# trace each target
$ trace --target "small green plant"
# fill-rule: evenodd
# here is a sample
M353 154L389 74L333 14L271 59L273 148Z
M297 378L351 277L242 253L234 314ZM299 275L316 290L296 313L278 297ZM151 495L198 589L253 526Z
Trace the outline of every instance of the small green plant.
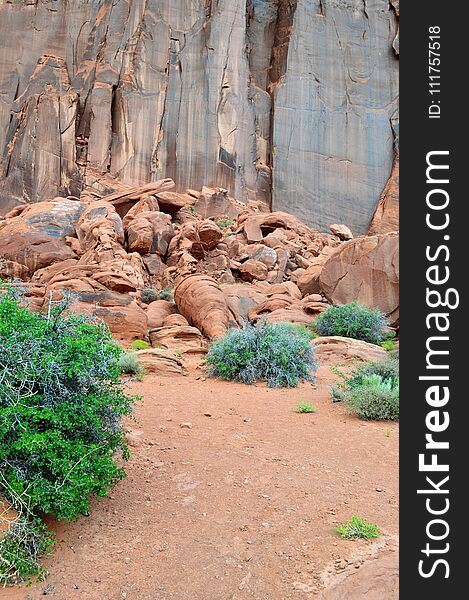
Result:
M304 402L298 404L295 410L295 412L300 413L314 413L316 412L316 408L314 405Z
M381 347L386 350L388 351L392 351L395 349L394 342L391 340L386 340L382 342L381 343Z
M138 375L143 374L144 368L139 362L136 352L126 352L120 356L119 361L119 366L121 373L133 375Z
M46 572L39 561L50 553L53 542L53 537L44 524L37 518L29 519L20 515L8 528L0 538L0 585L5 586L14 585L34 578L40 580L46 576Z
M189 208L190 213L194 215L198 213L197 212L196 208L192 205L190 205Z
M235 221L228 219L223 219L219 220L215 220L215 224L221 229L226 229L224 228L232 227L236 224Z
M157 291L152 288L147 288L142 289L140 296L141 299L143 303L149 304L159 299L159 296Z
M145 350L150 348L150 344L147 342L143 340L137 339L138 340L134 340L131 344L131 349L135 351L141 350Z
M165 300L171 302L173 302L174 296L174 289L172 288L166 288L158 292L158 297L157 299L161 300Z
M306 329L289 323L273 323L263 322L255 326L246 325L242 328L230 330L223 338L215 342L210 347L205 361L210 365L209 375L215 375L227 380L236 380L244 383L251 384L258 380L265 380L270 387L297 386L300 381L314 381L314 375L317 369L317 364L310 334Z
M314 323L315 330L321 335L328 336L342 336L357 339L376 344L380 344L385 335L387 324L387 320L384 314L379 310L366 307L356 302L351 302L353 303L335 306L331 306L323 313L318 316Z
M296 329L302 334L309 337L310 340L316 339L319 335L312 329L311 324L305 324L291 323L291 326Z
M314 322L310 323L307 323L299 326L303 327L310 333L311 337L311 339L315 339L319 337L319 334L315 331Z
M363 519L353 515L350 520L340 525L335 531L340 534L340 538L350 540L378 538L380 534L380 530L374 523L368 523Z
M392 351L383 360L367 362L360 365L353 371L350 377L346 378L346 381L349 387L357 386L362 384L365 377L375 374L381 376L383 380L392 380L394 381L399 379L399 355L398 351Z

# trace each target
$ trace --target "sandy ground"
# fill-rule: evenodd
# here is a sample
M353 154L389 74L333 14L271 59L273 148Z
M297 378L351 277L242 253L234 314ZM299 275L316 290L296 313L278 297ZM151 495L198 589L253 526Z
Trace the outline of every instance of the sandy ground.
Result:
M305 384L296 389L270 389L262 385L248 386L210 379L206 381L195 376L163 378L148 375L143 382L131 383L131 390L145 398L136 407L136 422L129 422L132 457L127 466L128 477L104 499L94 502L90 516L56 527L58 544L53 555L45 561L50 577L39 585L0 590L1 599L35 599L47 596L62 600L262 600L305 599L317 597L324 585L361 566L368 555L393 552L398 528L398 424L365 422L347 414L343 405L331 403L327 385L335 378L327 367L319 368L317 386ZM375 543L340 540L333 527L356 514L379 525L384 535ZM299 402L311 402L318 408L315 414L296 414L294 409Z

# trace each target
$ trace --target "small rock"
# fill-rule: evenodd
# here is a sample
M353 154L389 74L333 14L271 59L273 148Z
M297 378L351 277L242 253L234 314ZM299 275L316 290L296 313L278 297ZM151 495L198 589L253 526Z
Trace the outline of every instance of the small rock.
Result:
M276 251L266 246L261 246L256 249L251 258L264 264L265 264L268 269L270 269L276 264L277 260L277 255Z
M268 269L265 264L261 262L254 259L249 259L239 267L239 270L243 279L247 281L251 282L256 279L257 280L262 281L266 279L268 274Z
M183 422L181 423L180 424L180 428L187 429L192 429L192 423L188 422Z
M144 432L140 431L133 430L127 433L127 441L130 447L138 447L142 445L142 441L141 437L143 433Z
M349 228L346 225L342 224L334 224L330 226L330 228L331 232L338 237L339 237L340 240L345 241L353 239L353 234Z
M315 591L315 588L309 585L302 582L296 581L293 583L293 587L295 590L307 593L311 593L311 592Z
M204 413L204 416L209 417L213 416L212 415L212 413L207 411L207 412Z

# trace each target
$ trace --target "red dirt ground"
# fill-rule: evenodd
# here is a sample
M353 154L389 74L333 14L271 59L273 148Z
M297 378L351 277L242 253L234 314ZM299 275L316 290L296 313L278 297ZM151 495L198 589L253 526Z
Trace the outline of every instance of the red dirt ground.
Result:
M331 402L327 386L335 378L327 367L319 368L317 387L305 384L296 389L278 389L199 379L194 375L166 378L147 376L143 382L131 383L132 390L145 398L136 408L136 421L130 423L132 457L127 467L128 477L111 492L110 497L94 502L90 516L56 527L58 543L52 556L45 561L50 574L46 581L30 587L0 590L1 599L35 600L47 595L59 600L302 600L318 596L324 585L340 578L340 573L366 572L360 568L367 555L393 555L398 527L398 427L397 423L364 422L346 413L343 405ZM384 535L377 543L341 541L333 527L356 514L379 525ZM294 409L299 402L311 402L318 408L315 414L297 414ZM326 598L356 598L335 592Z

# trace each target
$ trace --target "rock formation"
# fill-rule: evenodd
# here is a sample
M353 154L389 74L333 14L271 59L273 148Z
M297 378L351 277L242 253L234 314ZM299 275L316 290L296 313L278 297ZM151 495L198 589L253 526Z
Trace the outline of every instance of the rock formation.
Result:
M83 193L80 200L57 198L12 209L0 223L0 278L19 278L32 307L38 309L63 298L66 289L72 296L72 311L90 314L104 320L118 340L147 339L155 347L180 348L185 352L204 352L208 346L205 338L214 339L223 335L227 328L265 319L272 322L285 321L309 324L329 305L357 300L369 306L378 307L389 316L392 324L397 326L399 306L398 235L393 233L347 239L352 234L344 225L332 225L330 234L312 229L292 215L278 210L268 214L257 203L241 204L223 192L182 194L171 191L175 183L166 179L130 189L119 183L119 190L101 198ZM230 215L238 211L237 220L230 219L226 213L204 218L195 210L202 194L205 199L201 206L205 214L213 212L222 205Z
M398 323L399 317L399 242L397 233L364 237L346 242L332 254L323 267L319 279L321 289L329 301L333 304L345 304L355 300L367 306L377 307L389 317L392 325Z
M288 48L285 69L274 95L273 148L273 209L292 212L310 225L325 231L331 223L344 222L356 233L365 233L379 196L391 172L394 140L392 118L397 108L397 64L395 51L392 46L397 30L396 15L392 6L383 1L335 0L297 0Z
M219 192L218 207L227 201L222 188L243 203L254 199L275 210L293 213L310 226L325 232L331 223L346 223L355 235L366 232L392 168L398 73L398 3L387 0L176 0L75 0L11 0L0 3L0 31L3 55L0 64L0 216L19 204L43 201L58 196L79 196L85 191L96 191L101 195L114 190L116 181L135 187L170 176L179 192L208 185L216 191L200 193L200 215L214 216L202 209L207 197ZM151 223L139 224L150 235Z
M395 161L391 175L380 198L368 231L368 235L373 235L398 231L399 227L399 159L396 155Z
M229 323L229 311L227 302L222 290L217 284L215 280L208 276L195 274L186 277L175 287L174 297L175 303L182 315L210 339L221 337L225 334Z

